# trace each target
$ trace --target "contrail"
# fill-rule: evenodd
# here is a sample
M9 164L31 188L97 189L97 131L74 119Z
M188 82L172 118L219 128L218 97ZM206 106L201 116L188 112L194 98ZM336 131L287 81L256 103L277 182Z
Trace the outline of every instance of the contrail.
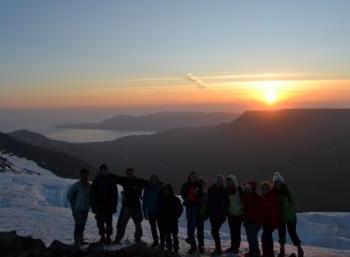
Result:
M186 76L189 81L190 79L190 81L195 83L198 87L201 90L212 89L210 85L204 82L196 77L191 73L188 73Z

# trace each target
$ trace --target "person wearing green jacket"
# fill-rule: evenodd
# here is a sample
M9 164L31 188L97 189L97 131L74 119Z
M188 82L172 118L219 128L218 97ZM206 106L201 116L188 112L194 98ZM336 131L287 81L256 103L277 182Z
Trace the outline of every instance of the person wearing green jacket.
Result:
M89 176L90 172L86 169L80 170L80 179L70 187L67 194L67 198L70 203L75 224L74 235L74 244L78 249L84 242L83 238L83 234L85 229L85 225L88 217L88 213L90 208L90 201L89 190L90 192Z
M281 222L278 228L279 239L280 247L280 252L278 256L281 257L285 256L285 250L286 236L287 230L291 240L298 250L298 257L304 257L304 252L301 246L301 241L298 235L296 230L297 222L296 207L296 203L294 198L290 190L283 177L279 172L275 172L273 176L273 180L274 188L276 189L280 205L281 211Z
M241 198L242 194L242 190L235 175L229 175L226 179L227 190L229 199L229 205L227 211L227 218L229 226L231 239L231 246L225 251L228 253L238 254L241 242L241 227L243 220L243 206Z

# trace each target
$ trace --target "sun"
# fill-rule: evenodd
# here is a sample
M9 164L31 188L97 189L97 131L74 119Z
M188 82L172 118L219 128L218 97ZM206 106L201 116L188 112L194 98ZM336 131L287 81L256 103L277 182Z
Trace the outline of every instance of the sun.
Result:
M262 101L267 105L272 106L276 104L280 99L281 98L281 94L280 90L281 90L280 84L276 81L265 81L261 83L261 87Z
M277 92L274 88L270 87L272 88L269 87L264 94L264 100L267 105L274 105L278 100L278 96Z

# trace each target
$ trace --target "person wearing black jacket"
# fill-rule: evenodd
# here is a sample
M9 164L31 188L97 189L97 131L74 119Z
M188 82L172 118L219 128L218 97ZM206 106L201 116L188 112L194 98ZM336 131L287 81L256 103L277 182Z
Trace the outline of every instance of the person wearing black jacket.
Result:
M113 175L109 173L107 165L104 164L100 166L99 173L92 183L90 191L90 202L92 211L95 215L100 236L101 237L100 242L110 243L113 230L112 224L113 218L113 214L117 211L118 195L118 190Z
M174 195L173 189L171 185L167 184L167 185L163 186L157 204L158 213L158 217L160 224L161 232L162 230L161 237L161 241L160 248L164 248L164 242L166 242L166 246L169 251L173 251L177 253L179 249L178 230L178 221L183 211L183 207L179 198Z
M123 187L122 197L122 208L121 208L117 224L117 232L114 243L119 244L125 233L126 227L130 218L132 218L135 225L135 235L134 233L135 242L140 242L142 235L142 230L141 223L143 219L143 216L141 208L141 201L142 193L144 188L150 185L150 182L145 180L141 179L135 177L133 169L130 168L125 171L125 177L114 175L116 183Z
M199 253L203 253L205 252L204 247L204 224L205 222L208 218L207 197L206 186L206 181L203 179L199 179L199 186L200 184L199 193L200 197L199 204L200 204L198 212L196 225L197 231L197 235L198 247Z
M224 186L224 176L218 175L215 184L209 188L207 202L209 215L209 219L211 224L211 231L213 238L215 242L215 249L212 253L211 256L221 255L222 251L219 231L226 219L226 215L229 202L228 194L226 189Z

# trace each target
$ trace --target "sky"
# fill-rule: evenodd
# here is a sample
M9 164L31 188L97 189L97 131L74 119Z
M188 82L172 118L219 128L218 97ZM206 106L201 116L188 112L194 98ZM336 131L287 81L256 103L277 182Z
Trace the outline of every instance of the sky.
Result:
M240 111L248 109L319 107L350 107L350 0L291 1L269 0L226 0L193 0L83 1L0 0L0 111L35 110L107 109L122 112L144 112L156 110L173 110Z

